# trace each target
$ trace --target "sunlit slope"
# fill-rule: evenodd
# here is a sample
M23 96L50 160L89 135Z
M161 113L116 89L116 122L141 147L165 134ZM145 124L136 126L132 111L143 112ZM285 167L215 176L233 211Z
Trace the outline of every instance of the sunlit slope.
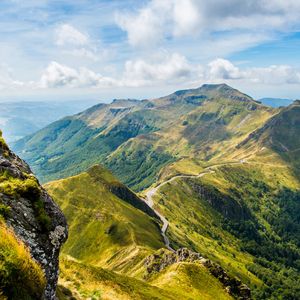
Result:
M293 168L296 175L300 178L300 160L299 156L300 152L300 101L298 100L289 106L283 109L273 117L263 126L254 132L243 142L239 146L239 151L243 151L248 154L251 159L255 160L272 162L286 164Z
M143 281L122 275L116 273L100 267L96 267L79 262L64 256L63 256L60 263L61 271L58 290L58 296L59 300L70 300L74 297L80 300L88 299L127 300L155 300L159 299L164 300L178 300L176 293L153 286Z
M177 263L156 274L149 282L153 285L162 288L165 290L176 294L178 298L176 299L194 299L217 300L226 300L233 299L225 290L221 283L217 280L219 279L213 277L205 267L198 264L192 263Z
M275 111L256 102L250 97L226 85L204 85L197 89L179 91L168 96L152 100L117 100L109 104L98 105L80 114L57 121L33 135L22 139L14 145L14 149L31 165L43 182L76 174L85 170L95 163L102 163L116 174L120 180L136 190L140 190L148 186L156 180L156 174L167 164L186 156L208 160L213 157L217 158L223 153L240 142L250 133L261 126Z
M99 166L95 166L88 171L79 175L62 180L51 182L46 185L46 189L60 206L66 216L69 226L69 238L63 249L63 253L67 254L86 263L109 268L125 272L134 273L138 271L142 264L141 260L151 252L164 246L157 219L151 217L131 204L125 201L126 197L130 200L131 195L129 190L123 186L107 171ZM123 200L113 193L115 186L123 188ZM138 198L134 201L140 201Z
M242 101L225 98L216 99L204 101L202 105L175 121L170 125L156 132L146 135L138 136L134 139L130 139L109 155L106 161L107 166L122 180L137 190L147 187L157 179L157 174L164 165L181 159L185 157L193 158L204 161L218 161L223 159L224 154L229 153L253 131L262 126L272 115L274 111L249 100Z
M2 216L5 207L0 203L0 299L6 300L7 299L27 299L42 298L46 282L44 273L39 264L35 262L31 256L29 251L22 241L17 238L12 229L8 228Z
M73 297L80 300L89 298L94 299L123 300L159 300L175 300L182 299L193 300L197 299L214 300L228 300L233 299L225 290L218 280L212 276L205 268L195 264L189 263L178 263L169 267L165 270L155 276L147 282L124 276L105 269L84 264L64 256L61 260L61 274L59 282L58 294L59 300L67 300Z
M277 299L283 295L295 300L299 295L299 290L294 288L299 284L299 270L300 246L298 237L300 233L299 214L300 185L292 169L288 165L259 163L251 162L239 163L241 164L227 164L213 168L214 172L199 178L193 178L177 179L163 186L156 198L157 206L162 214L166 216L170 223L168 233L174 247L184 245L217 262L232 274L236 275L250 286L256 299Z
M137 208L139 206L133 200L129 190L117 181L110 172L99 166L95 166L86 172L69 178L51 182L44 186L61 207L67 218L69 226L69 238L64 247L61 263L60 288L58 289L59 299L69 299L73 296L79 299L90 297L98 299L178 299L178 294L185 299L232 299L226 291L224 286L201 265L192 263L187 264L183 262L169 267L161 273L160 272L151 277L147 276L145 262L146 258L164 246L157 220ZM117 185L119 194L123 199L119 198L115 193ZM120 193L120 187L124 187L123 193Z

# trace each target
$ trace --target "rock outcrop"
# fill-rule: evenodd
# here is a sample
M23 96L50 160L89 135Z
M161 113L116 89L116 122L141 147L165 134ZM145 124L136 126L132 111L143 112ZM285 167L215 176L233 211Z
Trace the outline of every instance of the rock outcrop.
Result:
M158 252L146 258L144 263L147 271L146 277L150 276L161 271L171 265L176 263L183 262L197 263L201 264L207 268L211 274L219 280L223 285L226 291L235 298L242 300L247 300L251 299L251 292L249 288L238 279L229 275L222 267L208 259L203 258L201 254L191 251L186 248L180 248L175 253L171 252L164 249L159 250Z
M8 209L5 218L5 223L12 228L18 238L22 240L29 249L32 257L40 264L45 273L47 283L44 295L44 299L51 300L56 298L55 293L59 269L58 265L59 263L58 259L61 246L67 238L67 224L64 216L58 207L44 189L42 188L26 163L10 151L2 138L0 146L0 204Z

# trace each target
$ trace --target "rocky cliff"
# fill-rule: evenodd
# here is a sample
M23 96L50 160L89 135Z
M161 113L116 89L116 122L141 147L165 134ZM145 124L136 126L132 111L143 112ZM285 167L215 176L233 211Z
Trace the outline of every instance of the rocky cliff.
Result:
M26 163L13 153L9 149L0 135L0 203L1 207L0 214L7 226L13 230L15 234L28 248L33 259L40 264L45 273L46 281L46 287L44 293L44 299L55 299L55 294L58 275L58 262L59 252L62 245L67 238L67 224L64 216L58 207L44 189L42 188Z

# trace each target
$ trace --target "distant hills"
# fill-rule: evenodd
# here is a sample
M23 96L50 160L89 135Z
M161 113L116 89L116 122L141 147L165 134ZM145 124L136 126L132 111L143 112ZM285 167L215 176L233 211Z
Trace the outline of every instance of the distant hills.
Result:
M262 98L258 100L265 105L270 106L275 108L280 107L282 107L290 105L293 101L292 99L273 98L272 98Z
M97 163L102 163L115 173L122 181L134 189L139 190L150 185L154 182L158 172L163 166L184 156L200 156L204 159L218 155L222 147L229 146L233 140L240 141L272 115L275 111L258 103L248 96L224 84L222 85L204 85L197 89L179 91L165 97L149 100L115 100L110 104L100 104L74 116L67 117L53 123L34 134L26 137L13 144L13 149L27 161L42 181L47 181L76 174Z
M1 107L0 114L0 125L3 132L3 135L8 143L15 141L27 135L31 134L53 122L65 116L74 114L96 103L96 101L83 101L55 102L51 101L47 102L4 102L0 103Z
M125 99L115 100L109 104L99 104L80 113L57 121L15 143L14 148L34 169L50 193L66 214L70 227L70 238L65 247L62 264L61 291L66 289L92 297L93 293L100 293L95 287L100 287L102 293L110 292L114 281L124 299L154 298L164 299L166 291L171 293L166 298L173 299L172 291L184 299L210 299L234 297L238 299L249 299L249 285L253 299L299 299L300 249L299 239L300 231L299 211L300 189L300 101L296 101L285 107L276 108L264 105L239 91L224 84L216 85L204 85L197 89L183 90L161 98L144 100ZM168 223L166 234L175 253L166 249L159 228L162 224L138 199L149 199L149 193L154 208ZM126 280L129 291L121 288ZM73 270L80 269L85 278ZM102 216L103 220L99 224L96 219ZM121 273L123 277L118 277L115 272ZM146 290L141 288L142 281Z

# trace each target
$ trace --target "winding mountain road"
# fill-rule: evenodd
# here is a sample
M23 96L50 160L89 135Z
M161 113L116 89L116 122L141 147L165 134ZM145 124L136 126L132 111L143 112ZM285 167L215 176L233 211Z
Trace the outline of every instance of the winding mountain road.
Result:
M161 229L161 233L163 237L165 245L169 250L175 252L175 250L170 246L170 242L169 239L166 234L167 228L168 230L169 223L165 216L162 215L159 211L154 208L154 204L153 197L158 191L160 188L169 183L179 178L199 178L204 176L215 172L213 169L214 169L221 166L229 165L242 164L246 163L246 162L245 158L237 162L225 163L216 164L211 166L204 169L204 171L197 175L176 175L154 187L148 190L145 195L146 196L143 200L157 215L160 219L162 221L163 225Z

